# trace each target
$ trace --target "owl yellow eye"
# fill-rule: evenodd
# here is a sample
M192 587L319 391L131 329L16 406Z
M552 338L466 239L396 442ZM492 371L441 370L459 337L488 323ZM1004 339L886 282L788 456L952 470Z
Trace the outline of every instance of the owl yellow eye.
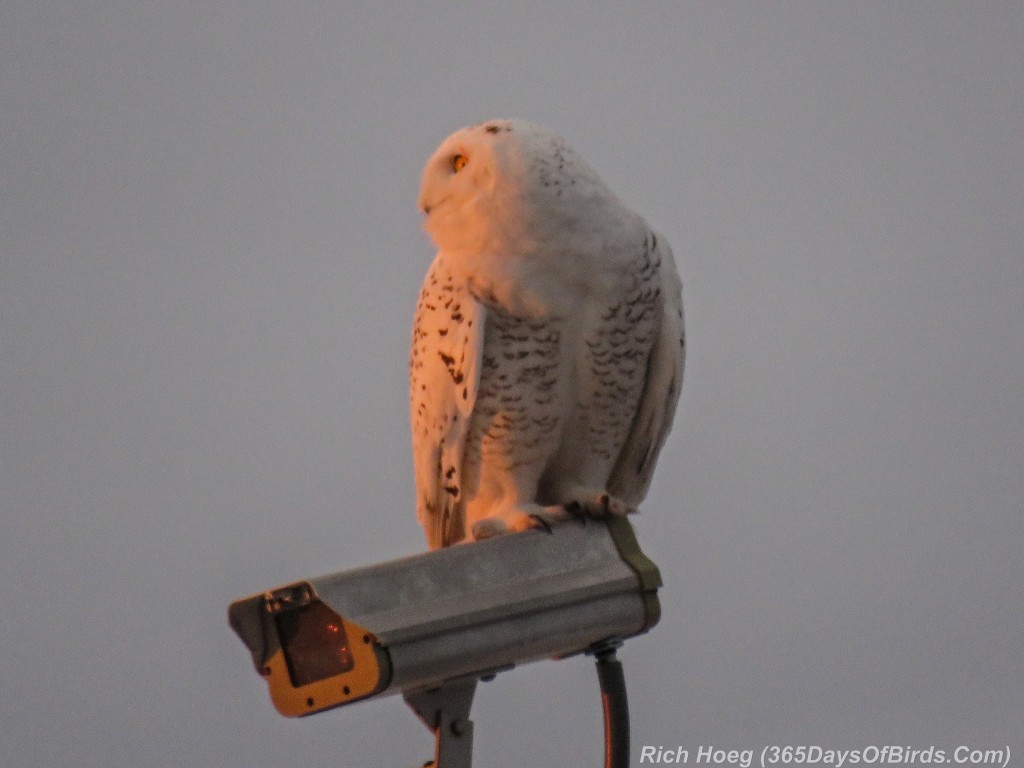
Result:
M457 173L468 164L468 158L460 153L452 156L450 162L453 173Z

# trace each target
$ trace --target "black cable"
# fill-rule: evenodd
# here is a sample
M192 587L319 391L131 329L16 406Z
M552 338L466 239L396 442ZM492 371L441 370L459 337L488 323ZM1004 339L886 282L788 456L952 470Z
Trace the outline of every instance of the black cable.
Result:
M614 647L595 653L596 664L601 693L604 718L605 752L605 768L629 768L630 759L629 754L630 739L629 734L629 718L628 705L623 668L621 662L617 659Z

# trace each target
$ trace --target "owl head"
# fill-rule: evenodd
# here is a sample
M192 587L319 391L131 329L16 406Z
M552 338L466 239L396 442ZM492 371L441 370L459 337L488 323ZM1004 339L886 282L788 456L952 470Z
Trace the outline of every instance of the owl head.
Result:
M458 130L445 139L425 165L418 205L425 215L425 228L440 249L451 254L501 253L510 256L530 253L588 228L602 227L600 203L615 200L603 183L562 138L540 126L521 120L492 120Z

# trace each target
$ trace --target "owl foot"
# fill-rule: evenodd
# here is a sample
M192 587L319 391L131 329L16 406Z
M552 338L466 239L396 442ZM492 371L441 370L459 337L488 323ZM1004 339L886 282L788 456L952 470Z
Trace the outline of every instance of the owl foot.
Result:
M635 511L623 501L607 493L601 493L595 497L591 497L583 500L573 500L563 505L565 512L571 516L585 521L588 517L598 519L604 519L612 517L621 517Z
M511 512L479 519L472 526L472 535L475 541L528 530L540 530L551 534L551 527L547 518L538 514L518 512Z
M550 525L541 515L532 514L534 515L529 515L534 521L536 523L533 527L544 531L549 534L553 532Z

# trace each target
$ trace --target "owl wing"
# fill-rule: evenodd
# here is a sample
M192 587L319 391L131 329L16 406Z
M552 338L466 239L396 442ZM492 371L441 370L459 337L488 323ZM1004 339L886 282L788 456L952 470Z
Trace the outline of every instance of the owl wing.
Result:
M437 549L459 541L465 536L465 506L463 488L463 460L466 436L479 385L486 310L453 276L446 264L443 253L438 253L423 283L414 319L410 364L410 403L413 439L413 454L417 496L417 516L424 528L429 547Z
M645 384L636 415L609 479L608 490L632 507L637 506L647 494L660 451L670 430L681 390L685 351L685 337L680 279L667 241L652 234L652 258L659 266L662 299L661 320L648 360Z

